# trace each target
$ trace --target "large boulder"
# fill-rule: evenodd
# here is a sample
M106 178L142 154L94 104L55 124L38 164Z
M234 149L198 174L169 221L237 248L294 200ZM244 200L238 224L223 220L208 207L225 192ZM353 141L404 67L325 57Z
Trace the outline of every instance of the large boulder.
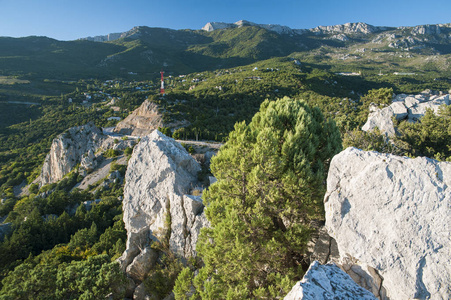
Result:
M377 300L373 294L356 284L349 275L342 271L339 267L334 264L321 265L318 261L314 261L310 266L303 279L297 283L283 300L311 300L315 299L328 300L342 299L353 300Z
M56 137L52 142L51 148L45 159L38 181L41 186L59 181L75 167L79 163L88 168L94 168L96 164L94 160L94 154L103 142L105 137L99 128L97 128L93 123L89 123L83 126L73 127Z
M394 125L392 118L394 116L394 112L391 106L380 109L375 109L370 113L367 121L362 128L363 131L373 130L377 128L383 133L386 133L391 136L395 134L395 130Z
M124 270L153 240L168 239L169 249L179 257L185 259L196 255L195 248L200 228L209 225L204 213L204 207L200 198L189 195L192 190L197 186L197 175L201 167L178 142L155 130L148 136L144 137L134 149L133 154L129 161L125 178L125 182L123 206L125 227L127 231L127 249L119 260Z
M381 281L390 299L451 299L451 237L450 233L451 215L451 194L448 189L451 184L451 163L440 162L424 157L414 159L373 152L366 152L351 147L332 158L327 181L327 192L325 197L326 225L329 233L337 242L341 259L351 269L354 264L354 271L373 278L374 282Z

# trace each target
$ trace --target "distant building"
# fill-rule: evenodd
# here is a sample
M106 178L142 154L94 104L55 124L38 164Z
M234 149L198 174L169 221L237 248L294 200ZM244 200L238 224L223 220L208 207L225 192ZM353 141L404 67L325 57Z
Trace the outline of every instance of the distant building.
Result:
M412 75L416 75L415 73L405 72L395 72L392 74L397 75L405 76Z
M361 76L361 72L355 73L357 72L339 72L341 73L336 73L337 75L346 76Z

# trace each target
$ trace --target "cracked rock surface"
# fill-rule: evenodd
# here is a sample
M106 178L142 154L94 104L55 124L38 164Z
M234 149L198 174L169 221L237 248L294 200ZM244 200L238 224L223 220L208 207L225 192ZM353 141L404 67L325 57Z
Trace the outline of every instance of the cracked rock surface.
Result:
M171 251L181 258L188 258L196 255L195 247L200 228L207 226L208 222L203 211L204 207L200 198L188 194L197 186L197 174L201 169L200 165L195 161L181 145L174 140L155 130L150 135L143 138L135 148L129 162L125 178L125 182L123 206L125 227L127 231L127 249L119 260L124 270L134 261L135 257L139 256L151 240L159 240L163 238L169 238L169 247Z
M38 180L41 186L59 181L67 174L79 163L86 168L96 168L96 163L94 154L101 144L105 139L105 137L100 130L93 123L89 123L82 126L72 127L62 134L58 135L52 142L51 148L45 159L40 176Z
M373 294L356 284L349 275L343 272L339 267L332 263L332 264L321 265L318 261L314 261L310 266L303 279L297 283L283 300L299 300L303 299L307 300L314 299L321 299L330 300L339 299L374 300L376 299Z
M354 148L349 148L332 158L327 181L327 191L325 199L326 226L329 233L337 242L341 259L344 263L343 267L351 270L361 278L364 272L370 277L372 272L378 274L383 280L382 287L386 289L386 297L393 299L451 299L451 226L451 193L449 189L451 182L451 163L437 161L423 157L413 159L374 152L367 152ZM374 281L367 288L377 291L380 281L374 276Z

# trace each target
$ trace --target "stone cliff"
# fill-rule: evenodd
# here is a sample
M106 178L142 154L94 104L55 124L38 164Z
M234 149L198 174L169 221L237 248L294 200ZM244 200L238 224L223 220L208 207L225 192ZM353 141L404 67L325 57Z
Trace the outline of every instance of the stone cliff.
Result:
M151 266L143 263L155 260L154 255L149 247L152 240L167 241L169 245L169 250L176 254L182 260L196 255L195 247L200 228L207 226L208 222L203 211L204 207L199 196L189 195L198 186L197 174L201 169L199 163L176 141L155 130L150 135L143 138L135 148L128 164L125 181L123 206L125 227L127 231L127 249L119 260L123 269L136 281L141 282Z
M158 110L158 106L154 103L150 102L149 100L145 100L139 108L134 111L122 121L118 123L114 131L116 133L128 135L138 136L142 136L150 134L151 132L159 127L163 127L162 115Z
M85 125L71 128L53 140L50 151L47 155L44 162L41 173L38 180L41 186L59 181L74 168L77 164L81 163L82 167L89 169L95 168L96 163L94 154L106 138L98 128L91 123Z
M441 162L422 157L414 159L373 152L366 152L350 147L333 158L327 181L327 193L325 198L326 226L330 235L337 241L342 267L357 281L382 299L451 299L451 294L451 243L451 194L448 189L451 184L451 163Z

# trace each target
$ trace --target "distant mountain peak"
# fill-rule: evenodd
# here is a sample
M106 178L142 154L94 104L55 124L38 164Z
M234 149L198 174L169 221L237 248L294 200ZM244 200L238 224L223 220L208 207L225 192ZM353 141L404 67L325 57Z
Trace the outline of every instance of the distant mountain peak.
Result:
M212 31L220 29L235 28L239 28L245 26L254 26L264 28L271 31L274 31L280 34L285 33L292 34L295 30L291 29L290 27L276 24L257 24L249 21L243 20L241 20L234 23L214 22L210 22L205 25L202 29L202 30L207 31Z
M274 31L280 34L302 34L308 32L321 33L325 34L338 33L349 33L353 34L358 33L366 34L378 32L383 31L390 29L389 27L383 27L370 25L362 22L341 24L342 25L324 26L320 26L310 29L293 29L287 26L280 25L274 24L258 24L244 20L239 21L234 23L214 22L209 22L201 29L207 31L212 31L220 29L235 28L245 26L255 26L267 29L267 30Z
M309 30L313 32L328 33L355 33L368 34L383 31L390 29L389 27L374 26L366 23L360 22L355 23L347 23L338 25L326 26L319 26Z

